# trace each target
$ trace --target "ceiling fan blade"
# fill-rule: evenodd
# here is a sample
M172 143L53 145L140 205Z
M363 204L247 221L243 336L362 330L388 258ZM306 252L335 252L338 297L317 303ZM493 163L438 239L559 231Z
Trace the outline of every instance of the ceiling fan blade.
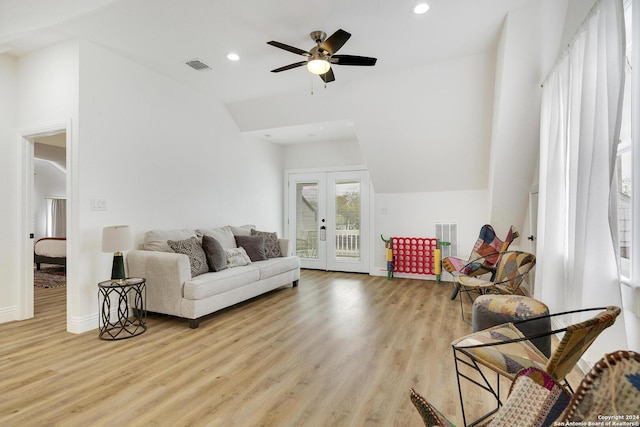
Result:
M365 66L372 66L376 64L377 58L360 56L348 55L332 55L330 62L340 65Z
M305 56L311 56L311 54L307 51L282 43L275 41L270 41L266 43L268 44L293 53Z
M347 41L351 36L351 34L341 29L339 29L333 34L324 41L319 47L330 55L335 54Z
M302 66L307 64L307 61L303 61L299 62L291 64L272 70L270 71L274 73L284 71Z
M326 83L329 83L335 80L335 77L332 69L330 68L328 72L324 74L318 76Z

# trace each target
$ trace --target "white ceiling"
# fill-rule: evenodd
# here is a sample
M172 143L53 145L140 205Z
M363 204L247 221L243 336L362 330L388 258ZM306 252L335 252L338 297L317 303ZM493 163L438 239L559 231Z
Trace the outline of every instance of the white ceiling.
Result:
M411 13L416 0L327 0L320 2L308 0L188 0L69 0L62 2L43 0L0 0L0 53L20 56L42 47L77 37L96 43L140 64L179 81L199 91L207 92L227 103L249 100L294 91L308 92L314 90L339 91L361 76L372 78L379 74L452 58L486 52L495 48L504 19L509 10L520 7L529 0L428 0L432 10L422 16ZM302 67L276 74L269 72L274 68L303 60L301 56L267 45L267 41L274 40L303 49L310 49L314 44L308 34L314 30L323 30L329 35L341 28L353 35L339 53L378 57L376 67L334 66L336 80L324 89L320 78L311 75ZM354 128L344 121L261 130L254 135L281 144L324 140L355 139ZM196 57L211 67L209 71L196 71L183 64ZM240 60L232 63L226 57L229 52L238 53Z

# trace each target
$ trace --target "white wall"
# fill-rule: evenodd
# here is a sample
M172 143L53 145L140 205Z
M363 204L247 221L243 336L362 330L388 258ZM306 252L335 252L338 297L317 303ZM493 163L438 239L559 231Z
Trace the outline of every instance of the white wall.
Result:
M377 193L375 197L374 270L371 274L386 274L386 256L384 242L380 239L381 234L386 239L392 237L435 237L435 223L458 223L458 254L460 258L467 259L478 237L479 229L488 221L488 195L486 190L466 191L431 192L415 193ZM499 236L504 236L508 230L495 229ZM450 280L449 276L443 276L442 280Z
M505 21L498 48L491 142L490 175L489 183L490 195L490 223L496 227L507 228L513 224L519 232L526 228L525 219L528 206L528 195L537 166L539 155L539 135L541 84L556 58L565 16L567 0L543 0L528 3L525 7L510 12Z
M78 41L70 41L41 50L20 58L18 62L19 85L18 100L18 129L27 129L50 125L56 123L67 123L70 119L77 120L78 116Z
M227 107L241 131L248 131L342 120L353 121L363 158L367 165L376 191L388 193L438 191L477 190L487 188L494 80L495 57L493 51L483 54L449 60L376 75L375 80L364 73L361 78L346 85L332 84L312 96L307 92L293 92L273 97L230 103Z
M11 225L17 224L19 211L19 192L16 183L20 182L21 178L19 173L20 155L20 148L15 130L15 105L17 97L17 65L15 59L0 54L0 110L0 197L3 201L0 205L0 223L6 224L0 228L0 290L0 323L16 319L18 315L18 288L14 285L20 282L20 271L16 257L16 248L20 247L20 238L17 227Z
M354 140L347 140L345 141L337 141L313 143L296 144L284 146L283 150L284 156L284 169L312 168L333 167L344 167L365 164L358 141Z
M242 136L222 105L203 94L198 93L91 43L82 42L80 46L80 86L81 130L72 156L74 173L71 209L76 217L74 240L69 246L78 289L70 299L71 330L80 331L97 327L96 283L107 278L112 256L100 252L101 231L104 226L119 224L131 225L136 242L140 242L145 231L157 228L191 228L251 223L262 229L282 232L282 152L281 147ZM107 211L90 211L91 199L106 200Z
M178 228L252 223L263 229L282 233L282 147L242 136L222 104L88 42L74 40L21 57L15 70L11 60L0 56L0 83L3 95L0 101L0 115L1 161L4 179L0 181L0 190L12 207L11 211L0 210L0 217L8 226L3 228L3 234L16 230L23 219L17 217L18 194L21 190L17 166L20 154L16 129L34 129L54 123L71 123L67 155L70 166L68 173L68 307L67 330L78 333L97 328L97 283L108 276L112 255L100 253L101 227L122 223L131 225L138 243L146 230L157 228ZM0 321L14 320L21 284L17 257L14 250L0 258L8 267L1 270L8 280L0 281L3 286ZM90 211L91 199L101 199L107 202L107 211ZM6 242L18 241L18 235L7 235ZM17 245L8 244L0 246L0 252ZM14 122L11 112L17 107L18 114ZM12 312L2 317L3 311Z

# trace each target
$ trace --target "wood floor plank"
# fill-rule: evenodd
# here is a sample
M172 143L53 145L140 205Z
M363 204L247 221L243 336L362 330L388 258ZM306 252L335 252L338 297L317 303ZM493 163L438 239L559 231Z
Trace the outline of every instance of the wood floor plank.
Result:
M35 289L35 319L0 325L0 426L277 426L421 426L421 421L409 399L408 388L414 386L458 425L462 424L450 341L471 332L469 326L461 321L459 301L450 301L451 284L405 279L303 270L298 288L285 287L217 313L202 321L199 329L190 329L185 321L168 316L149 314L147 331L138 337L116 342L99 341L97 330L78 335L66 333L65 288ZM491 399L470 390L467 403L472 411L491 407Z

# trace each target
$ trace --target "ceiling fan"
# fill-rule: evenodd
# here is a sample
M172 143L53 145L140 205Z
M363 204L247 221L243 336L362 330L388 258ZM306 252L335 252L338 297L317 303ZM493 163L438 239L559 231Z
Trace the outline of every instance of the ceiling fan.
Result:
M351 36L351 34L339 28L334 34L327 38L325 32L321 31L314 31L310 33L310 37L317 44L308 51L275 41L269 41L268 44L306 57L306 60L291 64L270 71L276 73L305 65L311 73L319 75L322 80L326 83L334 81L335 77L331 65L371 66L375 65L377 58L349 55L341 55L336 53L347 41Z

